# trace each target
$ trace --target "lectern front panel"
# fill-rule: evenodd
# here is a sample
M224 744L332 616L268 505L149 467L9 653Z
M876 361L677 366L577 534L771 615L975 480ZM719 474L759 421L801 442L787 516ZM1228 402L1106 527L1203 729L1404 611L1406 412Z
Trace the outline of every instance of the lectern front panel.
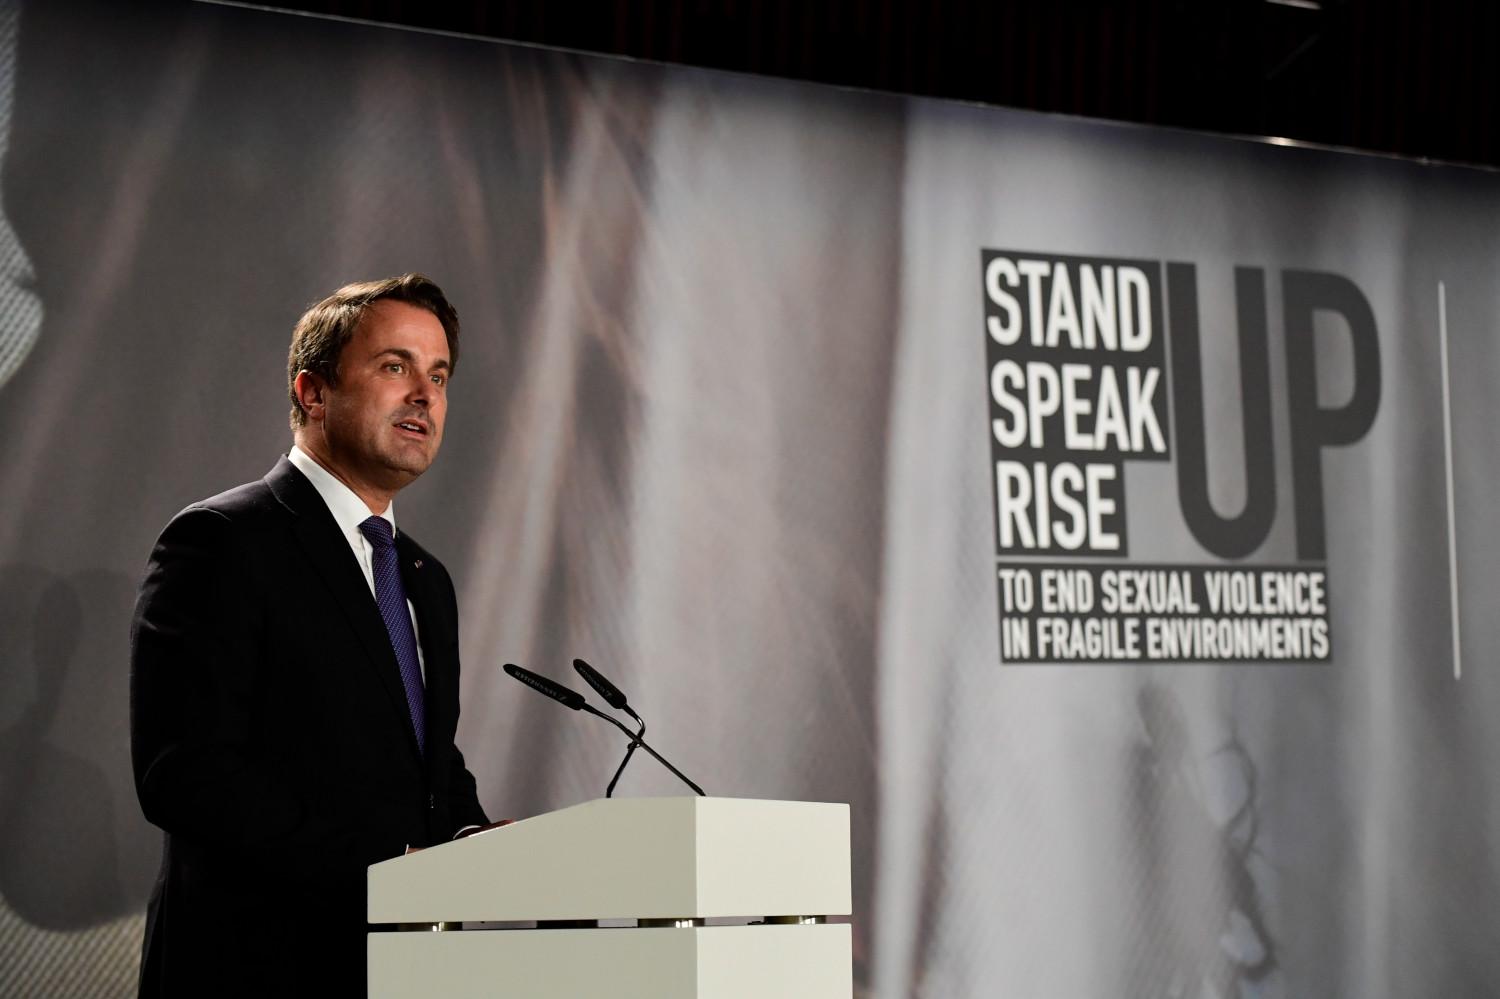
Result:
M743 926L439 932L398 932L370 934L368 955L369 995L373 999L487 999L499 995L511 999L575 999L586 996L607 996L611 999L764 999L795 996L799 999L850 999L852 992L851 934L848 923L802 926Z

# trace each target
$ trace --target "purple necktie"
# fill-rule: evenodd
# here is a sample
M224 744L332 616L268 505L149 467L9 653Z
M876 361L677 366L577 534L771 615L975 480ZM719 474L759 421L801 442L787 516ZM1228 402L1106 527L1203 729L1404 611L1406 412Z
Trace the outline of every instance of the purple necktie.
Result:
M425 753L425 729L423 681L415 636L399 569L398 556L390 523L382 517L372 516L361 523L358 528L373 547L372 566L376 600L397 660L419 751Z

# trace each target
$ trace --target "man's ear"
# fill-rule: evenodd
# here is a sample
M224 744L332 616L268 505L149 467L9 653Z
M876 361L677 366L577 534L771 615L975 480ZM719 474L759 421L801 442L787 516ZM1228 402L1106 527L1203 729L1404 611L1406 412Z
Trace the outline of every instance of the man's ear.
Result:
M293 386L296 397L310 421L320 422L324 416L325 398L327 387L327 381L317 374L304 369L299 371L294 380Z

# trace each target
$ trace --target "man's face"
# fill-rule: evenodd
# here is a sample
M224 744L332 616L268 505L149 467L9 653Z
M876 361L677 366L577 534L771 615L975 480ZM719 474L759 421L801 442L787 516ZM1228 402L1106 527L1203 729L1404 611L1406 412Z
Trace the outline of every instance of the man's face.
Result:
M451 366L446 338L440 320L425 309L394 300L381 300L371 305L339 357L337 385L324 386L323 430L335 473L392 494L422 474L434 459L440 446L446 409L446 389Z

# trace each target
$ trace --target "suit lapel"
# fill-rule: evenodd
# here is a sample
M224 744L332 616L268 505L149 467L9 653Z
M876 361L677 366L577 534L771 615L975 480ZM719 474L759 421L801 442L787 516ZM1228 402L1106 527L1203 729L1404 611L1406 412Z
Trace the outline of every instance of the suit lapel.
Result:
M311 484L283 457L265 480L279 500L294 514L294 534L307 558L327 586L365 651L365 659L396 713L414 755L418 752L403 685L389 635L357 560L323 501Z

